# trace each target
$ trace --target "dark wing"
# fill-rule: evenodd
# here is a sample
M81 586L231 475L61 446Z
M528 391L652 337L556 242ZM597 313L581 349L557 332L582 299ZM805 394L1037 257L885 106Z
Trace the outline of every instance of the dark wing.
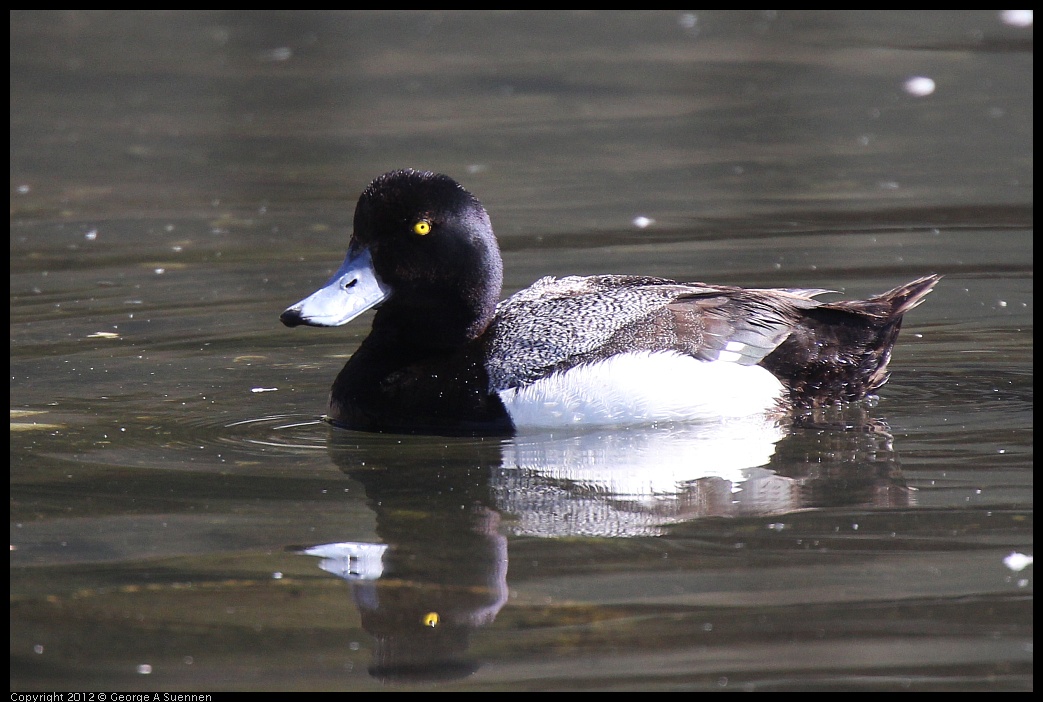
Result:
M756 365L787 339L801 319L802 311L820 306L811 296L830 291L822 290L808 290L746 289L726 287L717 287L706 291L694 291L679 297L667 306L674 323L675 349L704 360L734 362L743 365Z
M724 360L753 366L786 339L801 310L820 305L809 296L823 291L747 290L632 276L544 278L500 304L488 334L487 368L492 391L525 385L547 375L619 353L638 351L677 351L705 360Z

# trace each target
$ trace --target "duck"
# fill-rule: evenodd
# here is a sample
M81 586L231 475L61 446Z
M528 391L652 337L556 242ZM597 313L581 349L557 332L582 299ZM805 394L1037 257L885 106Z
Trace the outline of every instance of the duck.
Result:
M824 289L759 289L672 280L642 275L547 276L500 302L504 266L489 215L479 200L449 175L404 168L376 177L359 196L345 261L322 288L283 311L279 319L287 326L343 326L374 307L371 331L350 357L332 385L326 419L331 425L359 431L443 435L513 435L521 431L586 426L626 426L686 422L720 423L753 416L778 417L866 398L888 381L888 367L904 314L919 305L942 277L930 274L865 300L819 301Z

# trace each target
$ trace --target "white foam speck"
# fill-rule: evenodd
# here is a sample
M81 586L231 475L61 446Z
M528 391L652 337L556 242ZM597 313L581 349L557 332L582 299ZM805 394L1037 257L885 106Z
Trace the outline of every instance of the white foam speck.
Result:
M1029 27L1033 25L1033 10L1003 10L1000 14L1001 21L1009 26L1022 27Z
M911 95L919 97L930 95L935 91L936 85L934 80L928 77L922 76L915 76L907 79L903 85L904 90Z
M1019 572L1033 563L1033 556L1024 554L1017 552L1012 552L1002 560L1004 565L1014 572Z

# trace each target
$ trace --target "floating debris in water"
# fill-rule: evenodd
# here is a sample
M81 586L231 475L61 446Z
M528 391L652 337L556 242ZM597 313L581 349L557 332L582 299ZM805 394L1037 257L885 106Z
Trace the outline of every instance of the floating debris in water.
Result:
M935 91L936 85L934 80L928 77L922 76L915 76L906 80L903 86L904 90L911 95L919 97L930 95Z
M1012 552L1003 559L1003 563L1012 571L1019 572L1033 563L1033 556L1024 554L1017 552Z
M1033 25L1033 10L1003 10L1000 14L1001 21L1009 26L1022 27L1029 27Z

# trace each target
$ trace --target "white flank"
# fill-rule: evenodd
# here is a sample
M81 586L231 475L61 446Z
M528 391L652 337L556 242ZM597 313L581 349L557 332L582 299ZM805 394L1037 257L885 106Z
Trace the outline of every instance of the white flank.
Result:
M573 425L613 426L685 421L715 421L770 413L776 408L784 390L782 384L768 371L758 366L745 366L723 360L706 362L675 352L635 352L615 356L605 361L580 366L521 387L498 393L517 428L549 428Z

